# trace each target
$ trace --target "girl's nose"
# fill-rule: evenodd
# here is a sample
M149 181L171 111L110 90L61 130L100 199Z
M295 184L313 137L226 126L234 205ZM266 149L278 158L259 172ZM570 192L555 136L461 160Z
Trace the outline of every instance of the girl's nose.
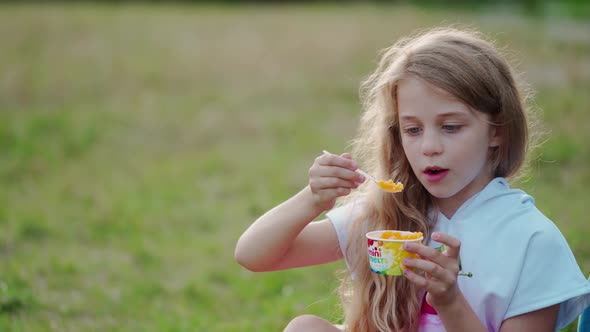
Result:
M423 135L422 148L422 153L427 156L436 155L442 153L443 149L441 138L432 131L428 132L425 131Z

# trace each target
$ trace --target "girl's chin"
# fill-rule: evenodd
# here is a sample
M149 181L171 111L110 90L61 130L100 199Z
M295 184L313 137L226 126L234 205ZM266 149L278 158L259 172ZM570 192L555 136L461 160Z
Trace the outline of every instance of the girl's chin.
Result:
M453 196L453 193L450 193L449 191L442 187L429 185L428 183L424 184L423 182L423 185L429 193L431 195L436 199L444 199Z
M434 199L445 199L450 197L451 196L445 193L430 192L429 190L429 192Z

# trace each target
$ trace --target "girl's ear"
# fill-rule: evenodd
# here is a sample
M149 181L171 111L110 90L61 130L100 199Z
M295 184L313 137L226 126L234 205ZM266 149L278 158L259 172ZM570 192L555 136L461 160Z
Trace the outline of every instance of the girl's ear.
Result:
M489 147L498 147L502 142L501 129L503 129L499 126L495 125L491 125L490 128Z

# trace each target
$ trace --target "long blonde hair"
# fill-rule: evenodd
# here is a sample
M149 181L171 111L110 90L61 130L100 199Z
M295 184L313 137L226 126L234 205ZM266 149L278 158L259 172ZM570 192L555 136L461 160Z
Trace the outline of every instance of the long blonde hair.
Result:
M350 235L345 254L354 278L344 278L340 291L345 313L345 325L348 331L360 332L379 331L415 331L418 327L421 302L420 291L404 277L390 277L372 273L368 265L365 232L382 229L395 229L423 232L428 240L433 222L428 216L435 208L431 197L413 173L402 147L397 114L397 85L400 80L410 77L419 78L447 91L474 110L489 114L491 123L498 128L503 142L489 153L494 176L510 177L516 174L524 163L527 155L528 133L525 100L526 94L518 88L512 69L494 46L477 32L450 28L437 28L399 41L384 51L377 68L362 84L361 89L364 109L358 135L352 142L352 153L360 165L379 178L386 179L392 178L405 184L406 190L396 195L381 192L376 186L363 185L355 194L346 198L341 204L359 199L363 201L363 213L350 224Z

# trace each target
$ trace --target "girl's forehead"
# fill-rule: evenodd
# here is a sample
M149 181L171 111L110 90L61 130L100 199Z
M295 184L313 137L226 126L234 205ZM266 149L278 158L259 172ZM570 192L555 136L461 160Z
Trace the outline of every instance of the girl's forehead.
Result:
M400 118L407 117L413 117L429 115L442 116L474 116L473 112L468 105L450 93L434 85L417 78L408 78L399 82L397 88L397 110Z
M412 96L417 95L419 98L425 95L443 99L445 99L457 101L459 99L451 93L444 89L436 85L421 78L413 76L409 76L398 81L397 84L397 90L398 98L400 94L405 95Z

